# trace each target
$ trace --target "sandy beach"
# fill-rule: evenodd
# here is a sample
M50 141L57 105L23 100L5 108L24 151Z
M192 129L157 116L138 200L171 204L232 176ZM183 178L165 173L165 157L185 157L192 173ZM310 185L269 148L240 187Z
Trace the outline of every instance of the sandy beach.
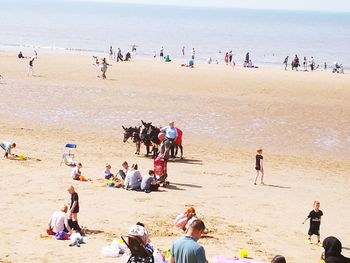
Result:
M350 213L348 209L350 157L350 74L336 75L329 72L294 72L276 68L245 69L239 66L233 69L224 65L209 65L198 63L194 69L180 67L181 60L168 63L138 58L130 62L118 63L112 61L107 73L107 80L96 78L100 68L94 67L92 56L81 54L40 54L34 65L34 77L26 76L28 60L17 59L15 53L1 52L0 57L0 74L1 126L0 141L15 141L18 146L15 151L40 160L15 161L0 159L1 220L0 231L0 262L125 262L121 260L101 257L101 248L126 232L129 226L139 221L145 223L154 246L163 250L168 249L173 241L182 235L172 224L174 218L189 205L193 205L210 231L200 242L205 248L210 263L213 256L239 256L240 248L246 248L253 259L268 262L276 254L285 255L288 263L317 262L323 249L306 243L308 224L301 224L310 211L315 200L319 200L324 214L321 226L321 238L333 235L339 238L345 247L350 247L350 233L347 224ZM124 160L138 164L142 175L153 168L153 160L144 156L145 148L141 147L141 156L134 156L135 147L131 142L123 143L123 126L140 126L142 120L165 126L170 119L184 131L184 159L168 163L170 186L149 194L101 187L89 182L73 182L70 176L70 168L59 163L66 143L77 143L77 159L83 163L83 174L96 182L100 179L106 162L111 163L113 171L117 171ZM80 197L79 223L89 229L90 240L80 248L68 247L69 242L41 238L51 214L70 198L66 189L71 183L75 186ZM266 185L253 186L255 158L255 149L260 146L264 148ZM346 249L343 254L350 256L350 250Z

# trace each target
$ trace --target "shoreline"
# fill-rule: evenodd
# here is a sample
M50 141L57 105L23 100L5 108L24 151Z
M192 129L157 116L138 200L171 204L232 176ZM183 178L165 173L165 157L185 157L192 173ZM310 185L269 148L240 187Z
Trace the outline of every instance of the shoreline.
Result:
M33 53L33 50L37 50L40 54L53 55L62 54L70 56L70 55L89 56L98 56L109 58L108 51L99 50L91 49L73 48L57 47L43 47L32 45L10 44L5 45L0 45L0 53L9 54L7 53L17 52L16 55L17 55L19 51ZM283 63L281 63L258 61L256 65L259 68L284 69ZM157 58L153 59L153 55L151 53L147 54L143 53L139 54L132 54L131 51L124 51L124 57L126 52L130 52L133 60L137 59L154 61L153 60L159 60L159 52L157 52ZM190 56L182 57L178 54L174 56L169 55L172 60L171 64L172 63L176 62L179 63L186 63L190 60ZM332 73L333 64L328 64L327 70L324 70L323 63L322 61L319 69L316 69L315 72L319 72ZM226 65L223 58L225 52L217 54L219 65ZM207 58L200 57L195 60L199 64L203 64L208 65L206 61ZM236 67L243 67L243 61L238 62L236 61ZM350 74L346 71L350 70L350 66L344 65L345 74ZM301 64L299 71L302 72L310 72L310 70L305 71ZM212 66L217 65L215 62L216 58L211 58L213 59ZM291 70L291 60L288 66L288 70ZM281 57L280 61L283 61L283 57ZM233 66L227 65L231 68Z

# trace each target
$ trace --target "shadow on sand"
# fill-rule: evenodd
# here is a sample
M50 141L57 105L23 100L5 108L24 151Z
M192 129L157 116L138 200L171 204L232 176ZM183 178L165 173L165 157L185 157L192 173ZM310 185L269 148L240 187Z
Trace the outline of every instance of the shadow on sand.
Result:
M291 187L278 185L268 184L263 184L262 186L270 187L274 188L287 189L291 189Z
M197 188L202 188L202 186L198 185L190 184L176 183L171 183L171 185L178 186L186 187Z
M203 165L203 161L202 160L194 159L189 159L185 158L183 159L177 159L174 161L172 162L181 163L188 164Z

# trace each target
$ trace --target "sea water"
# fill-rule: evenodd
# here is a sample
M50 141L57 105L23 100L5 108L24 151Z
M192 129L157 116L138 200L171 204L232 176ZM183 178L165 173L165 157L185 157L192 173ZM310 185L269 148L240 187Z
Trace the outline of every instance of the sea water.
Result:
M47 50L59 50L82 51L97 53L108 53L109 46L113 46L115 51L119 46L123 52L129 51L131 44L137 44L137 55L152 57L154 51L159 55L159 50L163 45L165 53L174 58L182 58L181 47L185 46L185 59L190 58L190 49L195 48L196 52L196 59L204 60L210 57L222 63L225 52L232 50L234 54L234 60L239 64L243 62L246 52L250 52L250 56L256 65L281 65L284 59L288 55L292 58L296 53L301 60L305 56L309 59L312 55L322 68L326 61L329 66L337 60L346 66L350 66L350 13L337 13L290 11L278 11L220 8L142 5L93 2L86 2L63 0L35 0L31 1L21 0L1 0L0 17L0 50L24 50L28 49Z

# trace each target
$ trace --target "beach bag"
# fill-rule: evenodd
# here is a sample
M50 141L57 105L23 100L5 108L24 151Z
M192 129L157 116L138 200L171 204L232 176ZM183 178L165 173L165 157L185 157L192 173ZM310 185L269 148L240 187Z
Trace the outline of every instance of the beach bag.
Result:
M57 233L56 232L55 238L58 240L68 240L70 235L66 232L65 231L61 231Z

